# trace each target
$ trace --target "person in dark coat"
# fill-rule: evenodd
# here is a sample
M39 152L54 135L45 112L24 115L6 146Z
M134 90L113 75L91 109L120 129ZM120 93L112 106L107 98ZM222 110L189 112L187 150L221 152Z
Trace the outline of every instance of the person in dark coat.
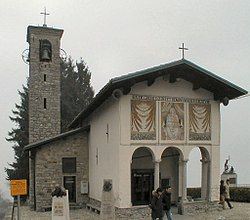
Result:
M163 208L164 212L166 212L167 219L169 220L173 220L171 210L171 187L169 186L167 186L162 195L164 196L162 196L163 198L162 200L163 204Z
M219 204L221 204L223 208L224 210L225 208L225 192L226 188L224 182L224 180L221 180L220 183L220 200Z
M232 209L233 207L230 202L230 185L229 187L230 183L230 181L231 180L227 179L225 185L225 200L227 203L229 208Z
M163 212L162 195L162 189L160 188L158 188L153 195L151 202L151 205L150 206L152 210L151 217L152 215L152 220L157 220L155 219L163 220Z

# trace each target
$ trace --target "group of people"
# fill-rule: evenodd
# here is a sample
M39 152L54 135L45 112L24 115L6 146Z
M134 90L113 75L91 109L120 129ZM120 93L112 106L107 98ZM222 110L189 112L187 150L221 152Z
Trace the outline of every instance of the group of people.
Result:
M163 220L163 217L165 213L166 215L168 220L173 220L171 209L171 187L167 186L165 190L163 190L160 188L157 189L152 192L152 199L150 205L149 205L152 211L151 213L152 219L153 220ZM226 181L222 180L220 182L220 200L219 204L223 205L223 209L226 209L226 203L231 210L233 207L230 202L230 188L229 183L230 185L230 181L228 178Z
M225 208L226 210L226 202L228 206L231 210L233 207L230 202L230 187L229 189L230 180L228 179L227 178L226 182L223 180L220 181L220 200L219 204L221 204L224 210Z
M167 186L165 190L163 190L160 188L152 192L152 198L150 206L152 213L151 211L152 220L157 220L155 219L163 220L163 217L166 212L167 219L169 220L173 220L171 210L171 187L169 186Z

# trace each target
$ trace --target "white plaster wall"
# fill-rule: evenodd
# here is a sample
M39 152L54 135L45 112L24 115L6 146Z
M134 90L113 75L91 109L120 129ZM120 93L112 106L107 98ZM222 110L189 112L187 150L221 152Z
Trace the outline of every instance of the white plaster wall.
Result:
M201 146L207 149L211 158L211 171L210 176L211 180L211 200L215 199L217 195L217 190L219 185L219 181L220 176L219 172L220 160L219 156L220 132L220 106L219 102L214 101L212 93L203 89L193 90L192 88L192 84L182 79L179 81L172 84L160 77L156 79L154 84L148 87L146 81L137 84L133 86L129 95L123 96L120 99L120 119L121 125L120 150L119 154L121 159L119 162L119 187L120 207L131 207L131 183L130 164L134 150L139 147L146 146L152 150L153 156L156 160L160 160L162 153L166 147L174 146L182 152L184 160L188 160L190 151L195 147ZM130 116L131 110L130 101L133 94L140 95L162 96L190 98L197 99L206 99L210 100L211 108L211 141L205 142L201 141L191 142L187 139L181 143L173 143L169 144L156 142L138 143L132 143L130 140ZM179 182L182 182L182 175L179 175ZM186 122L186 128L188 131L188 126ZM156 112L160 112L158 108Z
M103 179L112 179L113 183L113 187L115 198L117 203L118 194L119 162L119 139L120 135L119 124L119 101L116 101L110 97L105 103L104 103L92 114L90 119L89 119L91 127L89 141L89 196L94 199L101 201L102 190L103 184ZM97 152L98 147L98 165L96 156ZM107 139L107 123L108 125L108 138L108 142Z
M159 77L152 86L148 87L145 81L133 86L129 95L122 96L117 102L111 97L92 114L89 120L91 127L89 144L90 148L89 153L90 160L89 164L90 170L89 176L90 189L89 196L94 199L101 200L101 196L103 179L112 179L115 198L115 205L124 208L131 207L131 163L133 152L140 147L147 147L152 151L153 160L160 160L163 152L167 147L175 147L179 149L184 159L188 159L191 149L200 145L207 147L211 157L211 184L212 190L211 194L213 199L217 196L217 192L219 180L219 151L220 129L220 116L219 103L213 100L213 94L203 89L192 90L192 84L183 80L171 84ZM212 141L208 143L190 143L187 139L182 143L173 143L169 144L149 141L145 144L139 143L131 143L130 138L130 114L131 110L130 101L133 94L142 95L177 97L206 99L210 100L212 112L211 116L212 136ZM109 124L109 141L108 144L106 134L107 124ZM96 150L98 147L99 159L98 166L96 163ZM181 174L178 181L182 181ZM188 129L187 124L185 129Z
M211 101L211 127L212 133L211 135L212 143L210 144L218 146L220 145L221 124L220 109L220 104L219 102Z
M213 99L213 94L210 92L201 88L201 89L196 90L192 90L193 85L189 82L182 79L181 80L174 83L169 83L168 81L164 81L162 77L158 77L155 81L155 83L149 87L147 86L147 82L142 82L137 84L133 86L130 94L150 95L159 96L181 97L192 98L194 98Z
M220 146L211 146L211 172L210 176L211 180L210 179L211 193L211 201L218 201L219 199L218 194L219 196L219 191L220 173Z

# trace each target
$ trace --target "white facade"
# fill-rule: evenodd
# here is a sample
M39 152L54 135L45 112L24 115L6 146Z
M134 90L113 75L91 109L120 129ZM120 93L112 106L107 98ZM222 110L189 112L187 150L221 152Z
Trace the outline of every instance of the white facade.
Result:
M151 152L153 165L146 162L142 163L145 168L154 168L154 183L156 189L159 185L159 173L161 170L161 178L168 177L174 177L171 184L173 189L173 198L176 202L179 197L186 198L186 191L187 165L190 153L193 148L200 147L201 153L207 158L202 164L202 197L207 200L213 201L218 199L218 195L220 176L220 109L220 105L219 101L214 101L212 93L201 88L197 90L192 90L192 84L182 79L174 83L170 83L159 76L151 86L147 86L146 82L142 82L134 85L128 95L124 95L117 101L111 96L99 107L92 113L88 120L91 127L89 139L89 187L90 185L89 197L100 201L101 197L102 187L104 179L112 179L115 198L115 206L122 208L128 208L132 206L131 199L131 167L133 152L141 147L146 147ZM160 112L158 103L156 103L156 140L131 140L131 100L133 95L164 97L179 97L183 98L208 100L211 105L211 140L207 141L191 141L187 138L189 129L188 118L188 103L184 104L185 129L184 141L163 141L159 139L160 133L159 129L160 121L158 115ZM179 153L178 163L169 161L162 161L162 155L164 150L170 148ZM168 171L163 167L169 167Z

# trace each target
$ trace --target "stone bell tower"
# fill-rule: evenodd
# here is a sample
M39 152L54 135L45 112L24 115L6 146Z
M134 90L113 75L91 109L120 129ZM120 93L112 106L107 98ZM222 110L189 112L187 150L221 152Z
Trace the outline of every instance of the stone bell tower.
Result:
M41 27L37 26L29 26L27 30L27 41L29 44L29 143L31 143L49 138L54 136L60 134L61 130L60 103L60 40L64 30L50 28L46 26Z

